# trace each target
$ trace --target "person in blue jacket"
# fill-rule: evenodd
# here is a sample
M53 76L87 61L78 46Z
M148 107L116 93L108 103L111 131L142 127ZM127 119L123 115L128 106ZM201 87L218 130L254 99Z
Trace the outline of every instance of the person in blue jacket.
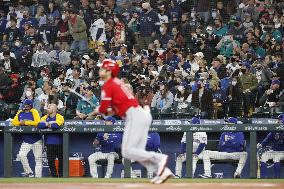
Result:
M20 150L18 155L21 162L23 166L24 172L24 176L27 177L42 177L42 136L38 134L24 134L21 136L23 141L21 145ZM23 102L22 109L18 111L16 115L12 121L12 125L15 126L33 126L33 127L37 126L40 121L40 117L38 112L37 110L33 108L33 101L29 99L27 99ZM35 176L29 165L28 158L27 160L27 155L32 149L35 159Z
M63 175L63 146L62 135L60 134L45 134L44 138L45 140L45 144L47 148L47 155L48 163L50 171L50 175L53 177L62 177ZM49 104L48 107L47 111L47 115L43 116L39 124L38 123L38 128L43 129L49 128L55 130L60 128L64 123L64 117L61 115L57 113L57 105L55 104ZM55 159L58 158L59 167L58 174L57 173L55 165Z
M219 140L218 151L211 151L207 150L207 153L210 159L225 160L239 160L237 169L236 170L234 174L234 178L240 178L240 176L244 166L247 159L247 153L244 148L245 146L245 141L243 132L223 132ZM228 124L237 124L237 118L232 117L227 120Z
M90 173L93 178L98 178L97 167L97 163L95 163L99 160L106 160L108 161L106 174L104 178L111 178L111 176L113 172L114 164L114 160L119 158L119 154L117 152L119 151L121 144L122 137L122 133L109 133L99 132L93 143L95 146L99 146L96 148L96 152L90 155L88 158L89 163L90 167ZM105 119L105 124L107 125L111 125L115 124L116 120L115 118L110 116Z
M270 146L270 150L267 151L262 154L260 161L260 174L261 178L267 178L267 161L271 159L273 160L274 164L274 178L280 178L281 168L280 160L284 160L284 132L270 132L265 138L262 142L257 145L258 149L261 148ZM278 118L280 123L284 125L284 114L280 114Z
M161 153L160 146L161 145L160 142L160 137L159 133L155 132L149 132L148 134L146 147L146 151L151 151ZM149 171L147 173L148 178L152 178L153 176L153 172Z
M146 151L149 151L160 152L160 137L159 133L155 132L149 132L147 140L146 149Z

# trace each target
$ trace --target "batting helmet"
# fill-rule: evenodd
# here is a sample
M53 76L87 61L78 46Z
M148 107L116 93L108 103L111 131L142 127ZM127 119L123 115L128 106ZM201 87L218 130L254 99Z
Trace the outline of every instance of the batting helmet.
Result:
M101 68L105 69L112 72L112 76L115 77L118 75L120 69L119 68L118 64L113 60L109 59L104 59L106 60L103 60Z

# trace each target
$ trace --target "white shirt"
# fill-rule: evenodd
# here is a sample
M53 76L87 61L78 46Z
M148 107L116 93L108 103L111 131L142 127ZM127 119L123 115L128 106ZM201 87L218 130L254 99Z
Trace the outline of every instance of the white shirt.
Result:
M193 133L193 151L194 153L197 149L200 143L204 143L207 144L207 136L206 132L197 132ZM186 132L184 132L181 142L184 143L186 143ZM198 124L197 127L199 126Z
M89 30L93 41L96 41L96 37L98 30L98 29L102 28L103 30L103 32L97 41L102 42L108 41L106 40L105 27L105 23L103 19L100 18L94 22L91 26Z

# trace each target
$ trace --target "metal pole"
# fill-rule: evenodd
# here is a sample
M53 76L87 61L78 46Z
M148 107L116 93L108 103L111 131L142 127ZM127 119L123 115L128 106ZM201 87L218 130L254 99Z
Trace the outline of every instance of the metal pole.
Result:
M4 177L7 178L11 177L12 175L12 171L13 167L12 162L12 134L8 132L4 132Z
M63 177L65 178L69 177L69 134L70 133L66 132L64 133L63 134Z
M131 178L131 161L125 158L124 159L124 178Z
M257 178L257 146L256 148L257 144L257 137L256 132L250 132L250 178L254 178L253 179Z
M186 176L187 178L191 178L195 175L192 174L192 164L193 160L192 159L193 143L193 133L191 132L187 132L186 135Z

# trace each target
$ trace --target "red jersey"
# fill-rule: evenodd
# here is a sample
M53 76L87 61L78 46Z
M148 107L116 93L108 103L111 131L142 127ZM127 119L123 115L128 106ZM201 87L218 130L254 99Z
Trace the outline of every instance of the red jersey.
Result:
M125 114L127 110L131 107L137 107L139 104L137 100L129 89L124 83L124 82L117 78L111 78L103 85L101 93L101 99L99 108L99 112L105 114L108 112L107 109L110 108L119 116L121 117L125 117Z

